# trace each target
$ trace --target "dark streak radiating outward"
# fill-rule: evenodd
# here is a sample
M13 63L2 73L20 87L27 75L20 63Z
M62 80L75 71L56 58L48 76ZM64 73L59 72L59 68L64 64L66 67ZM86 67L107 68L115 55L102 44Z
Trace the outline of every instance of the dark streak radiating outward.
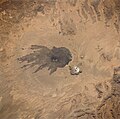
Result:
M44 46L38 45L32 45L31 48L34 51L31 53L26 55L19 58L17 59L21 62L27 62L27 64L23 65L22 68L29 68L33 67L37 65L39 67L33 72L35 73L42 69L46 67L48 67L48 70L50 70L50 74L51 74L57 70L57 68L62 68L66 66L72 59L72 56L70 51L68 51L70 50L64 47L60 47L58 48L54 47L51 49L48 48Z

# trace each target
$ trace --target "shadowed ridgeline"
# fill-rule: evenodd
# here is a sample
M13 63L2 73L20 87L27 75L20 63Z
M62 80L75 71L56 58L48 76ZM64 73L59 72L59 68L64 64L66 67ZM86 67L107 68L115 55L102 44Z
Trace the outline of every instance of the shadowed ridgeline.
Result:
M70 50L64 47L54 47L51 49L48 48L44 46L38 45L31 45L31 48L33 52L24 56L23 56L17 59L21 62L25 62L28 63L24 65L20 68L31 68L35 66L39 66L38 67L34 72L35 73L42 69L46 67L48 67L48 70L50 70L50 74L51 74L57 70L57 68L62 68L66 66L72 59L72 56L70 51L68 51Z

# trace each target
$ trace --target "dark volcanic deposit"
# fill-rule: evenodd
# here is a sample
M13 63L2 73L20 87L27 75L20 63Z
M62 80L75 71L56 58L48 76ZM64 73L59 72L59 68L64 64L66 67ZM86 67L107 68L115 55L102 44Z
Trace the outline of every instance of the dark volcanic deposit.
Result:
M17 59L21 62L27 62L27 64L23 65L22 68L30 68L35 66L39 66L38 67L34 72L35 73L42 69L46 67L48 67L48 70L50 70L50 74L51 74L57 70L57 68L62 68L66 66L72 59L72 56L70 51L68 51L70 50L64 47L58 47L60 48L54 47L51 49L50 49L44 46L38 45L31 45L31 49L34 51L31 53L26 55L19 58Z

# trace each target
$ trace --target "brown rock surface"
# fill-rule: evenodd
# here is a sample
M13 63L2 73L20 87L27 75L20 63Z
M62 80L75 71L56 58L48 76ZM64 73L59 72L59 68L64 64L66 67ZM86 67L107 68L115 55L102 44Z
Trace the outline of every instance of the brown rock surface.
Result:
M120 33L120 0L0 0L0 119L120 119ZM50 75L47 68L43 68L37 72L33 73L36 70L37 66L30 67L26 69L21 67L30 63L29 61L34 61L34 56L38 56L48 58L48 54L44 48L43 50L43 54L39 55L40 52L34 52L39 54L33 55L21 64L17 59L32 53L33 52L31 48L32 45L41 46L51 49L54 47L63 47L69 50L72 55L72 61L62 67L58 66L57 71L54 65L49 65L55 72ZM78 75L70 75L69 66L74 66L82 63L81 68L82 72ZM62 61L60 57L55 57L54 61ZM47 62L47 59L42 58L41 63ZM37 58L36 62L38 63L40 58Z

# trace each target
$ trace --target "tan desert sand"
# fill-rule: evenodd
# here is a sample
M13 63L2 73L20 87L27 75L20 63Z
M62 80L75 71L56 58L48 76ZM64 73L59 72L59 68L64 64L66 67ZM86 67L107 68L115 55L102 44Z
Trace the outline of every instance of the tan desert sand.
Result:
M120 119L120 0L0 0L0 119ZM82 72L77 75L70 75L70 67L78 66Z

